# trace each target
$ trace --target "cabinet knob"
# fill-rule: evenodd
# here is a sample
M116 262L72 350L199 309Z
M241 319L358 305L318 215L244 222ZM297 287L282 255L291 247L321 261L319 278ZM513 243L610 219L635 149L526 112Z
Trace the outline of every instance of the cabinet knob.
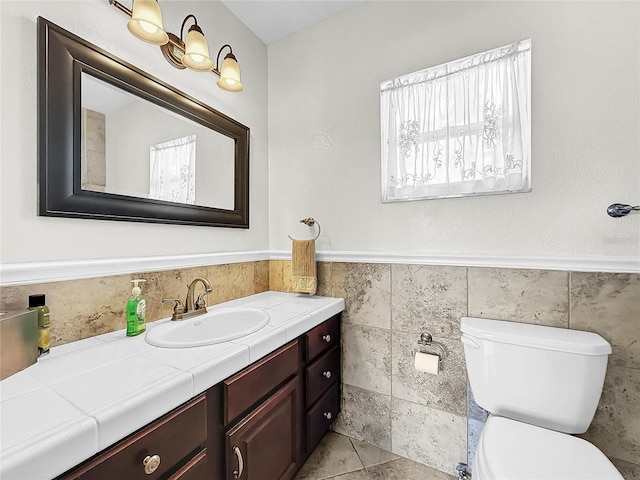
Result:
M143 463L145 474L149 475L153 473L157 470L159 466L161 461L160 456L156 454L157 455L147 456L143 459Z
M332 413L330 412L324 412L323 414L326 419L331 420L332 418Z
M239 479L242 475L243 474L244 464L242 454L240 449L236 446L233 447L233 452L234 452L237 458L238 464L238 469L233 471L233 475L234 479Z
M322 336L322 340L323 340L328 343L332 342L331 341L331 337L328 333L327 335Z
M327 379L331 378L331 371L324 371L323 374L323 376L327 378Z

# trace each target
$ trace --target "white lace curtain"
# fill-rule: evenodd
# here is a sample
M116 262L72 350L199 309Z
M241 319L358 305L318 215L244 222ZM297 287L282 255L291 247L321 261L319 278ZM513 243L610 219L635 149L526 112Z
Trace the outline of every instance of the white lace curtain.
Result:
M531 41L525 40L519 42L390 80L381 84L382 197L385 202L492 193L530 191L530 99Z
M150 147L150 198L189 204L195 204L195 173L196 151L196 135L185 137L161 143Z

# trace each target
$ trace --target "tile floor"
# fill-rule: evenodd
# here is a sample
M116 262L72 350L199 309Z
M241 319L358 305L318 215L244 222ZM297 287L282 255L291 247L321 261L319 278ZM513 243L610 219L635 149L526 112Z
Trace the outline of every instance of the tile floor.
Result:
M453 476L419 463L406 459L368 444L334 432L329 432L314 451L297 475L294 480L456 480L457 477Z

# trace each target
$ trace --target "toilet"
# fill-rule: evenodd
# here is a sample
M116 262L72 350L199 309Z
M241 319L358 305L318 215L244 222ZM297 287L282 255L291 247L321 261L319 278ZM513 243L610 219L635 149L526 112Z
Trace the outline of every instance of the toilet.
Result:
M479 440L473 467L473 480L624 480L616 468L599 449L589 442L571 435L585 432L593 419L601 394L611 347L607 341L596 333L520 323L468 317L462 317L461 322L462 340L469 380L476 403L490 413Z

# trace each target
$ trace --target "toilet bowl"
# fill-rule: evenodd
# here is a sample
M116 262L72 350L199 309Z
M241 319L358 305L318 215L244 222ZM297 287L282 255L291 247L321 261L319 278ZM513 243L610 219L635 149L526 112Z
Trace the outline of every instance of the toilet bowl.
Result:
M476 318L464 317L461 322L462 339L470 385L477 403L490 413L479 440L473 467L473 480L624 480L621 475L603 453L590 442L569 434L583 433L591 423L602 391L608 356L612 348L603 338L594 333L519 323Z
M494 479L509 480L622 480L624 479L603 453L592 444L583 439L502 417L490 416L484 428L479 441L473 467L473 479L478 480Z

